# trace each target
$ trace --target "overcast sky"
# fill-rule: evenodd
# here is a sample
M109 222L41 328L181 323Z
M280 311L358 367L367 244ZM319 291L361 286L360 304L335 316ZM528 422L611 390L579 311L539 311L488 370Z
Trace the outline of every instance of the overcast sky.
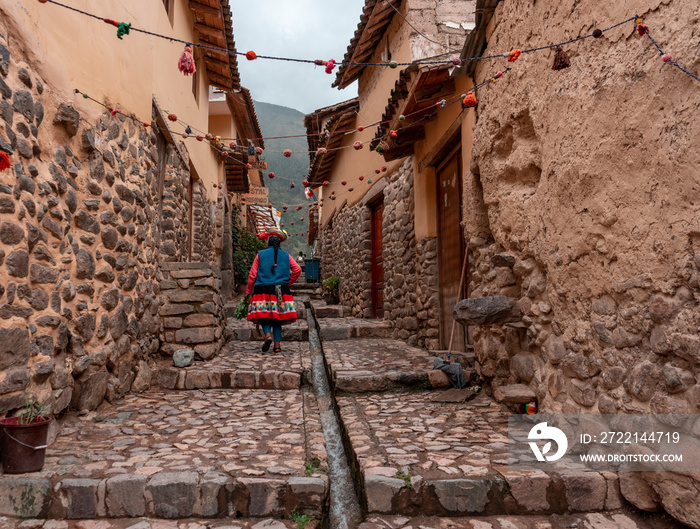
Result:
M309 59L335 59L338 63L342 60L359 21L365 0L230 0L233 17L234 38L239 52L255 51L259 55L265 55ZM337 69L330 75L325 73L323 66L264 59L249 61L240 55L238 61L242 85L250 90L254 100L295 108L305 113L355 97L357 93L356 83L342 90L331 88Z

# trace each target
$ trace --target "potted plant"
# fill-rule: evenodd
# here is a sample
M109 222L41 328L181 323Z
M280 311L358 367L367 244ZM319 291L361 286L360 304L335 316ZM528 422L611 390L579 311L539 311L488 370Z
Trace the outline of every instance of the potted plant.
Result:
M339 304L339 284L340 280L339 275L335 274L331 276L326 278L321 281L324 291L324 300L327 302L325 303L334 305Z
M27 399L23 408L16 416L0 419L0 451L4 474L16 474L40 471L43 467L47 445L48 429L52 419L43 413L43 407L34 396Z

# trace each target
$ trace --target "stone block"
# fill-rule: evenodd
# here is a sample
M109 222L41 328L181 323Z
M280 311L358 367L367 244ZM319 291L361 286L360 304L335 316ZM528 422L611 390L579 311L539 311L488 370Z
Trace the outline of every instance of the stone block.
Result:
M536 400L536 396L533 390L528 386L521 384L501 386L495 389L494 396L498 402L513 403L528 403Z
M7 328L0 328L0 370L4 370L11 367L21 367L26 366L30 356L30 348L29 331L25 328L13 327Z
M147 476L130 474L124 474L109 478L106 482L106 491L105 500L108 516L113 517L134 517L143 516L146 510L145 491Z
M191 289L192 290L178 291L174 291L168 292L167 296L169 303L189 303L193 302L200 303L214 301L214 292L209 290Z
M47 479L19 477L12 477L4 474L0 482L0 515L19 518L46 518L51 502L51 482Z
M325 503L328 489L326 481L318 477L290 477L287 482L288 492L288 503L295 506L302 512L307 512L310 510L320 512Z
M353 328L349 326L325 326L320 328L320 333L322 341L326 341L345 340L350 339L352 335Z
M191 349L184 348L176 350L173 354L173 362L176 367L180 368L184 368L189 366L193 363L195 351Z
M278 389L283 390L298 390L301 386L301 376L299 373L289 372L280 372L278 379Z
M215 343L200 344L196 345L194 349L195 353L203 360L209 360L215 356L219 351L220 347L220 343Z
M217 472L210 472L201 477L200 483L200 499L196 515L208 518L217 518L226 516L228 513L228 503L230 492L233 488L233 480L229 475Z
M378 475L365 475L365 489L367 500L367 509L369 514L388 514L393 513L393 503L405 486L404 480Z
M201 327L197 328L181 329L176 331L175 336L175 340L180 343L193 344L212 342L216 340L216 327Z
M185 389L191 390L192 389L210 389L211 387L208 372L204 371L188 371L185 376Z
M509 472L503 474L512 495L518 504L524 511L532 513L537 512L545 513L549 511L550 505L547 499L547 489L551 481L551 477L546 473L539 471L524 472Z
M190 313L194 311L194 306L189 304L168 304L164 305L161 305L159 309L159 314L162 316L172 316Z
M447 387L451 386L450 380L444 372L440 370L429 370L428 373L428 380L432 387Z
M254 371L236 371L233 378L232 383L232 387L239 389L254 389L258 387L258 380L259 373Z
M284 512L286 485L285 481L265 478L241 478L239 481L243 487L247 490L249 501L246 515L250 517L272 517L281 518L284 516Z
M195 472L161 472L152 476L146 487L151 499L147 508L147 514L170 519L185 518L194 515L194 507L199 495L198 489L199 475Z
M621 495L634 506L641 510L655 512L660 510L662 506L660 499L657 493L645 480L642 473L631 471L622 471L618 473L620 491Z
M212 275L212 271L205 269L193 269L191 270L172 270L170 273L170 277L174 279L189 279L196 278L207 277Z
M608 511L622 508L624 501L620 489L620 480L618 474L615 472L604 472L606 471L600 473L606 480L607 487L605 503L605 510Z
M196 327L213 326L217 324L217 320L214 315L210 314L191 314L185 318L184 323L185 327Z
M605 507L605 502L607 494L607 484L605 479L599 472L568 472L561 475L564 484L567 503L569 510L576 512L602 511Z
M165 368L161 369L157 372L157 378L161 386L168 389L175 389L176 387L179 371L178 369L170 367Z
M99 512L103 510L98 507L98 488L101 480L91 479L65 479L60 483L61 493L65 498L67 506L67 517L70 519L85 519L97 517Z
M437 480L432 482L437 500L447 513L453 514L470 513L483 513L489 500L488 494L492 486L491 480L483 479L456 479L454 480Z
M183 323L183 319L179 317L163 317L163 324L164 328L171 329L178 329L182 328Z

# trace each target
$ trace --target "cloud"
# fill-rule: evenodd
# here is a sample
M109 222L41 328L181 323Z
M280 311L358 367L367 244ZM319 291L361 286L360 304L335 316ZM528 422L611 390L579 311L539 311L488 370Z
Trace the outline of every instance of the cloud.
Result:
M342 60L359 21L365 0L258 0L254 2L239 0L230 0L233 17L234 37L238 51L254 51L259 55L265 55L305 59ZM326 74L323 67L302 63L261 59L250 61L239 55L239 67L242 85L249 89L255 100L291 107L308 114L316 109L350 99L357 95L356 83L341 91L331 87L337 69L330 75Z

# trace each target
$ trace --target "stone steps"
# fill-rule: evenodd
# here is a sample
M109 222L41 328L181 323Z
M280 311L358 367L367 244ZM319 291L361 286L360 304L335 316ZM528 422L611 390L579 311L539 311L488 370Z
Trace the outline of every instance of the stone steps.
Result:
M540 515L495 516L451 518L420 517L414 518L390 516L369 516L357 529L408 529L412 528L431 529L585 529L681 529L685 526L664 515L647 513L642 516L637 513L623 510L587 514L559 515L544 516Z
M298 524L292 520L268 518L264 519L252 519L188 518L166 522L162 519L141 517L137 518L82 519L56 520L4 518L0 518L0 528L5 529L219 529L298 529ZM306 524L306 529L318 529L320 525L318 519Z
M348 340L355 338L390 338L393 332L391 325L387 322L379 320L368 320L357 318L348 317L344 318L333 318L329 317L318 320L320 334L322 341Z
M0 516L27 519L80 519L153 517L173 519L198 518L289 518L293 509L321 518L326 508L328 493L324 440L315 399L310 391L219 391L175 392L152 390L141 395L129 395L111 407L81 415L74 412L61 420L61 434L47 450L45 466L41 472L19 475L3 475L0 479ZM315 458L320 462L309 473L308 458Z
M351 316L351 312L349 308L341 305L328 305L323 302L312 302L311 303L313 307L314 314L316 318L342 318Z
M183 368L175 367L169 358L160 359L156 371L156 379L162 388L175 390L212 389L259 389L298 390L304 382L310 379L311 362L307 342L282 342L283 349L281 353L262 353L259 340L247 342L232 342L226 345L218 356L207 362L195 362L190 366Z

